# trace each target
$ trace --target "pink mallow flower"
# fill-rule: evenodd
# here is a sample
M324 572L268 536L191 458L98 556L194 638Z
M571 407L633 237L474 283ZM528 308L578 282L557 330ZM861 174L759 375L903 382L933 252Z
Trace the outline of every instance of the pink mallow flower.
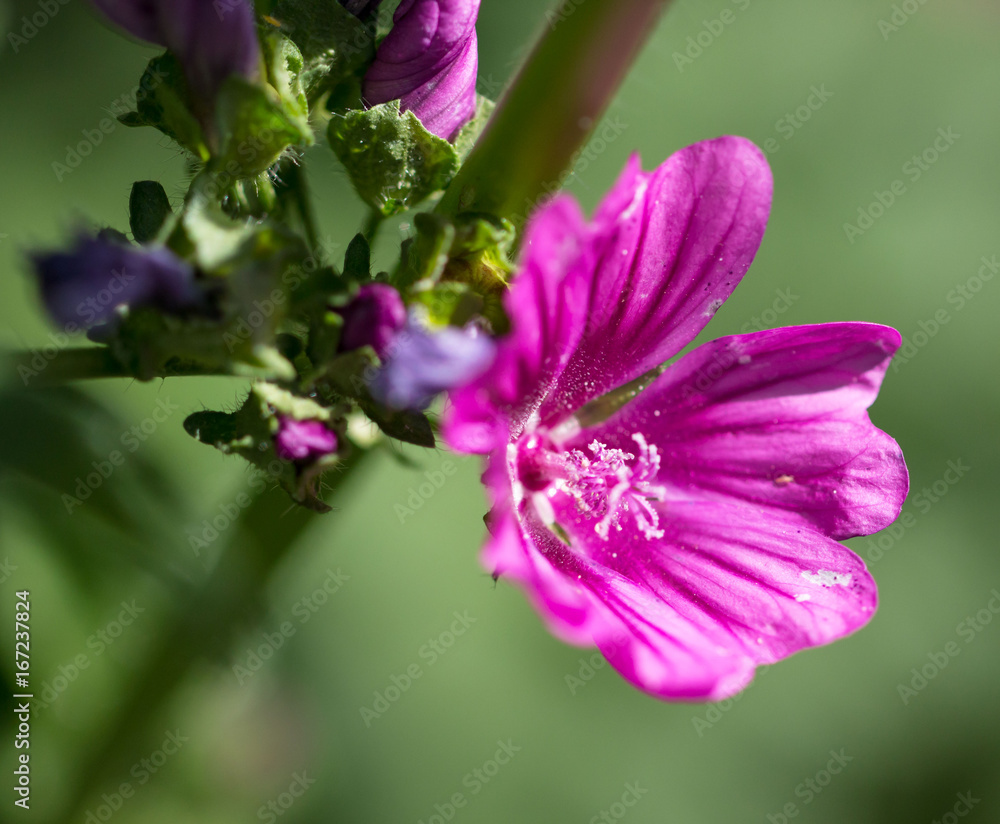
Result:
M444 139L453 141L463 126L474 118L476 110L476 80L478 65L476 25L481 0L403 0L394 14L394 27L379 47L374 62L364 77L363 94L368 105L376 105L399 99L402 112L413 111L427 130Z
M639 688L662 699L720 700L749 684L756 667L843 637L870 621L878 603L875 583L858 557L836 541L878 531L897 518L909 485L901 450L866 415L901 336L891 328L861 322L783 328L719 339L686 353L610 416L583 407L676 356L702 330L745 274L760 244L770 209L773 182L762 152L743 138L725 137L683 149L650 174L634 158L588 224L571 198L561 195L535 215L527 230L520 272L505 300L513 326L489 372L452 396L444 433L453 449L490 454L485 479L493 503L483 560L489 572L512 579L524 588L553 633L572 644L596 645L623 676Z

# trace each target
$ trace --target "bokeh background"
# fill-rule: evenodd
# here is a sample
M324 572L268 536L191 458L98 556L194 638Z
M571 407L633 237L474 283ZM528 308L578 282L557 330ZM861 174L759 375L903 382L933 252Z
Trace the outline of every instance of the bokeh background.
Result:
M160 632L178 581L198 577L239 530L227 530L205 549L190 541L251 485L244 467L189 439L180 424L191 411L231 406L245 389L239 381L192 379L152 383L102 382L84 387L85 395L5 393L0 405L0 593L2 674L11 691L14 591L32 592L32 685L49 696L33 717L33 810L16 810L10 789L0 792L0 818L36 821L102 821L122 782L134 785L113 816L115 822L565 822L817 822L871 824L938 821L973 797L968 822L1000 822L1000 620L997 515L1000 492L997 365L1000 282L984 264L1000 255L1000 9L995 2L679 0L656 31L607 117L617 125L594 143L569 188L591 209L633 150L650 166L686 144L725 133L745 135L767 149L777 185L770 226L752 271L708 328L711 338L763 326L860 319L894 325L913 346L890 372L872 418L901 442L914 489L897 528L850 544L870 562L882 603L870 627L833 647L806 652L767 670L739 699L716 706L657 703L626 685L607 666L590 670L590 654L551 639L518 591L485 575L477 563L485 504L476 461L445 454L386 450L349 482L335 512L315 521L273 579L265 615L228 652L194 671L167 706L150 712L134 733L133 767L91 789L82 813L69 818L64 806ZM133 180L158 178L175 197L183 191L183 159L153 131L116 128L61 182L52 168L134 86L150 53L101 27L82 0L68 0L16 53L5 35L0 53L0 344L9 348L47 345L50 333L23 264L25 249L64 242L79 222L127 228L127 196ZM545 23L546 1L484 0L479 26L482 90L496 95ZM360 225L360 208L330 152L320 146L306 156L328 248L338 258ZM69 514L60 497L117 447L127 459L84 505ZM844 231L897 179L907 188L861 235ZM415 489L450 459L458 470L412 514L400 515ZM0 21L18 33L38 1L0 3ZM385 267L407 229L405 219L386 229L378 252ZM13 716L3 713L4 787L11 786ZM260 668L251 653L284 625L292 630ZM421 674L387 706L374 701L409 671ZM907 167L951 129L947 151ZM961 651L936 673L932 661L950 644ZM168 731L185 740L174 755L161 754ZM143 434L132 452L121 440L134 426ZM212 634L211 616L188 615ZM492 764L502 744L515 753Z

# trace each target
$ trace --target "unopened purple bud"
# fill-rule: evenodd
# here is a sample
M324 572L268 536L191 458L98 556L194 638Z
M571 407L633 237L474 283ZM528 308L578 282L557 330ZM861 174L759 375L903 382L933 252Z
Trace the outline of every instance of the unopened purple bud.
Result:
M257 74L260 57L253 7L249 0L121 0L90 0L111 21L136 37L167 48L176 55L182 66L192 95L203 109L199 114L204 116L213 109L215 99L222 84L230 75L236 74L251 78Z
M372 393L375 398L390 407L398 409L425 409L440 392L463 386L485 372L493 361L496 349L494 341L485 333L473 326L462 329L451 327L435 332L429 330L413 315L398 336L391 357L377 374L372 385Z
M475 27L481 0L403 0L394 15L394 27L378 48L376 59L365 76L363 87L364 98L370 106L400 99L402 111L412 111L429 131L447 140L454 140L461 128L474 118L476 110L476 79L478 67L477 37Z
M281 459L289 461L301 461L314 460L336 452L338 445L337 435L322 422L317 420L300 421L289 417L280 417L279 422L279 430L275 438L276 452Z
M398 333L406 323L406 309L398 292L389 285L373 283L361 287L356 297L347 306L337 310L343 318L340 346L341 351L350 351L366 346L372 347L381 360Z
M75 324L83 329L111 320L118 306L155 306L167 312L178 313L198 308L203 302L203 294L195 282L192 268L166 248L131 247L100 237L81 236L71 251L39 254L32 257L39 281L43 301L56 322L64 326Z

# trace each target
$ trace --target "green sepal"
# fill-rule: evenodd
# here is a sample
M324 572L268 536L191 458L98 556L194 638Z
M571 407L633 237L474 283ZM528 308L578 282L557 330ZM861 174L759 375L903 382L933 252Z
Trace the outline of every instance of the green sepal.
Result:
M223 85L217 103L217 115L221 134L225 135L224 146L216 166L231 178L247 178L262 174L272 167L289 147L295 145L312 145L314 139L305 114L295 106L287 104L272 87L255 84L238 75L231 75Z
M357 192L367 204L386 218L417 205L435 192L447 187L460 166L460 157L454 146L426 130L412 112L400 113L399 100L362 111L351 111L330 121L328 135L332 148L346 169Z
M132 187L129 200L129 223L135 241L139 243L148 243L154 241L173 213L167 195L162 185L156 181L136 181Z
M210 153L201 125L192 113L193 109L185 78L178 60L168 52L150 60L140 82L140 92L137 98L137 111L124 114L117 119L124 125L132 127L151 126L170 137L202 161L207 161Z
M334 0L284 0L276 4L271 16L280 23L281 31L293 40L302 54L303 66L300 76L303 89L311 106L328 94L332 110L360 108L360 81L364 70L375 57L375 40L373 30Z

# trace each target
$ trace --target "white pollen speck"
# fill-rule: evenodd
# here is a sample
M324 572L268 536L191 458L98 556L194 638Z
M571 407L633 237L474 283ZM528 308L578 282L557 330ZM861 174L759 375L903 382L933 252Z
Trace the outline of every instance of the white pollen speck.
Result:
M710 302L707 306L705 314L707 316L713 316L721 308L725 301L721 299L715 299Z
M811 600L811 596L808 594L800 594L795 596L795 600L800 603Z
M811 583L825 587L830 587L835 585L850 586L853 576L849 573L839 573L828 570L819 570L815 573L803 571L801 577Z
M748 355L743 355L738 358L738 363L742 365L746 365L752 362L752 358Z

